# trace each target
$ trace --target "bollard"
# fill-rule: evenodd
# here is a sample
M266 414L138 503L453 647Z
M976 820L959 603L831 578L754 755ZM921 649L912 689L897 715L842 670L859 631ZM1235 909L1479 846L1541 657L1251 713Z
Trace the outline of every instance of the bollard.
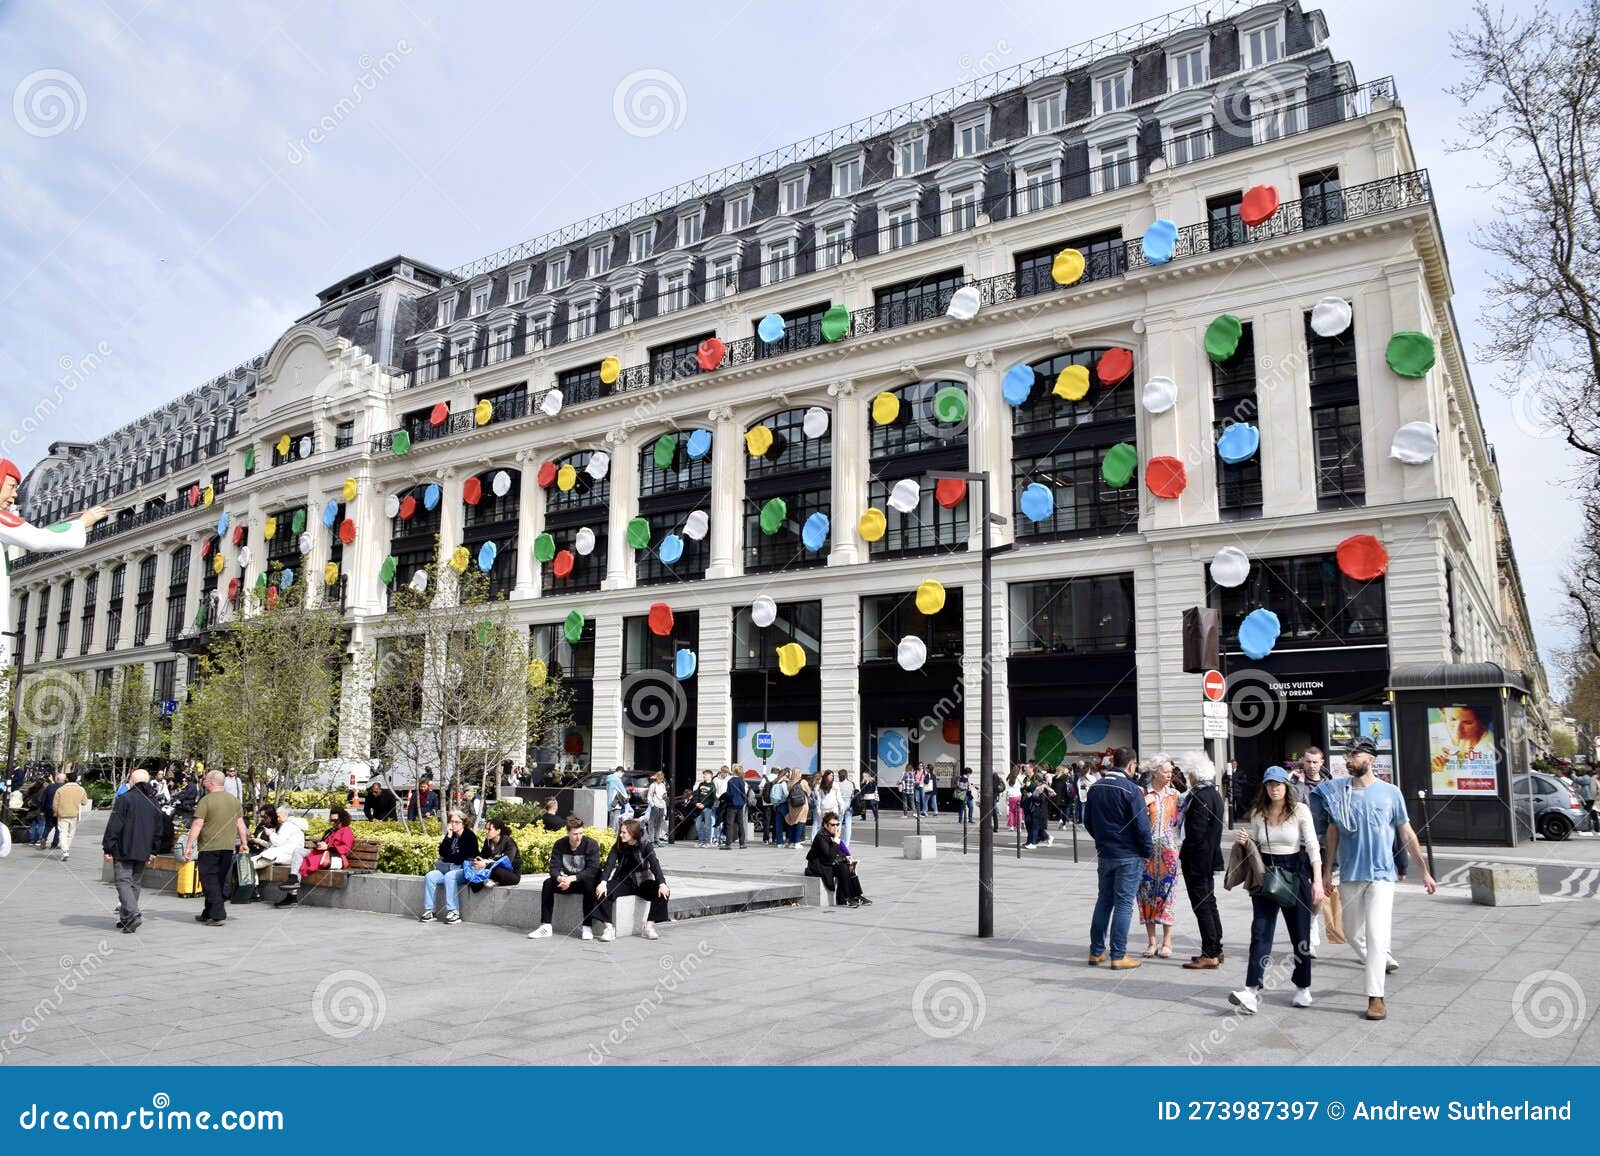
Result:
M1022 852L1022 826L1018 825L1014 830L1016 834L1016 846L1015 853L1018 860L1022 859L1021 850Z
M880 847L881 824L880 823L880 812L878 806L874 806L874 848Z
M963 802L960 813L960 818L962 829L962 846L964 855L968 853L968 826L967 809Z
M1073 861L1075 864L1079 862L1078 853L1078 841L1077 837L1078 825L1075 814L1071 822L1072 839Z
M1423 835L1428 865L1428 874L1437 877L1430 825L1431 819L1427 790L1418 790L1418 797L1421 803L1423 814Z

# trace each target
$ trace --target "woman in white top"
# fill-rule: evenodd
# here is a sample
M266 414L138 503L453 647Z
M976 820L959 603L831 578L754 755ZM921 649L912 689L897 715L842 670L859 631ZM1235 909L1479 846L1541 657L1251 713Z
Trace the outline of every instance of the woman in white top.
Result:
M655 845L663 844L667 813L667 790L663 773L658 771L651 776L647 790L647 818L650 844Z
M1320 847L1309 808L1295 801L1289 792L1289 775L1280 767L1267 768L1262 784L1236 836L1236 843L1255 842L1267 874L1260 891L1252 897L1253 915L1246 986L1230 994L1229 1001L1251 1015L1257 1010L1267 959L1272 949L1275 925L1280 913L1290 934L1293 957L1294 1007L1311 1006L1310 922L1323 900ZM1284 903L1273 892L1274 876L1286 886L1288 902Z
M836 816L843 810L833 770L821 772L817 780L812 805L812 831L820 830L821 816L830 812Z

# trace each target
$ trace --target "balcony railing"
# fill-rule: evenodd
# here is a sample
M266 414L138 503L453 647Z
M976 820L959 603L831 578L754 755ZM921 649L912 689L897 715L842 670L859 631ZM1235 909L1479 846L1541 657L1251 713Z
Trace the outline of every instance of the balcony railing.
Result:
M1172 137L1163 147L1163 156L1169 168L1196 163L1221 155L1361 117L1370 113L1377 99L1397 105L1398 99L1393 77L1387 77L1350 88L1342 88L1289 105L1264 104L1259 108L1250 110L1250 119L1243 124L1236 115L1207 129ZM1230 99L1224 107L1234 107Z

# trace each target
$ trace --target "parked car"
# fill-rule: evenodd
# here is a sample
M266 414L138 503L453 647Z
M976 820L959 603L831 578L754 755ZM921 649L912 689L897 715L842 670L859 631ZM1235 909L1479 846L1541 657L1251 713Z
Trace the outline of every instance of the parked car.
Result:
M622 777L635 817L643 816L647 808L646 802L650 773L642 771L624 771ZM603 790L605 781L609 772L597 770L588 773L571 785L579 789Z
M1513 776L1512 793L1518 814L1526 821L1530 821L1538 835L1548 840L1559 841L1566 840L1586 817L1582 803L1577 795L1554 777L1537 771Z
M304 789L321 790L343 789L364 792L374 772L372 764L366 760L347 758L330 758L316 761L302 779Z

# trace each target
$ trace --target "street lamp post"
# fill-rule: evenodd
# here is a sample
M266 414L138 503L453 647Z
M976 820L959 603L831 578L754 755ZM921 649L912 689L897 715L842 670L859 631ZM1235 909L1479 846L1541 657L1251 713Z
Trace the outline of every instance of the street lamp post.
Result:
M982 653L980 727L980 790L978 932L980 939L994 936L994 832L989 821L995 807L992 734L994 723L992 665L993 659L992 556L1010 550L1009 546L994 547L991 543L991 525L1006 525L1005 517L990 513L990 488L988 472L948 471L929 471L930 478L960 480L979 487L979 500L975 504L981 513L981 645Z
M20 624L16 631L5 631L0 633L16 641L16 660L12 684L8 698L9 720L6 761L5 782L0 785L0 821L9 821L10 811L9 802L11 781L14 776L16 744L21 686L24 668L23 648L23 630Z

